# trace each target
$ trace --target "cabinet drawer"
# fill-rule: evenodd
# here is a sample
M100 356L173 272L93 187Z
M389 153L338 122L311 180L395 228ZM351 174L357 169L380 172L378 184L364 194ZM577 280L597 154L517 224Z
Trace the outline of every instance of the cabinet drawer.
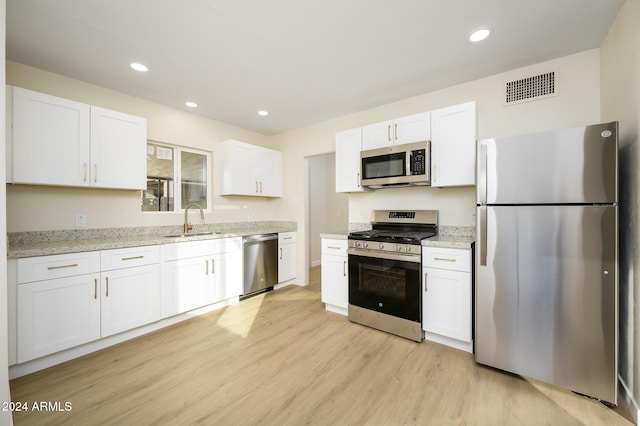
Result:
M101 253L101 270L104 271L153 264L159 262L159 246L144 246L140 247L136 247L120 249L104 250Z
M96 272L100 272L100 253L99 251L68 254L23 258L17 260L17 280L18 284L73 276Z
M347 255L347 250L348 242L347 240L327 239L322 239L322 251L321 249L322 254L337 255Z
M471 249L457 249L428 247L423 247L423 267L436 268L456 271L471 272Z
M217 239L201 240L190 242L184 242L168 244L163 247L164 251L164 261L172 260L184 259L201 256L209 256L215 254L233 252L242 250L242 240L239 236L234 238L221 238Z
M297 232L293 231L294 232L283 232L278 234L278 236L279 244L283 244L292 243L296 242L296 238Z

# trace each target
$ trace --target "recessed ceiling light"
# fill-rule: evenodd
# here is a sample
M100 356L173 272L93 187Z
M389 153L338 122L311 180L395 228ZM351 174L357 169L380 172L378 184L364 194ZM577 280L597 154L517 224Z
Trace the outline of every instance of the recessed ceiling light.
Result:
M195 108L199 105L196 103L191 101L187 101L186 103L185 101L185 105L191 108Z
M476 42L481 41L485 39L489 36L491 32L489 29L485 28L481 28L481 29L476 30L469 35L469 40L472 42Z
M258 111L258 113L260 116L268 116L269 114L269 112L265 110L262 110Z
M138 63L131 63L130 66L135 70L141 72L146 72L148 71L148 67L142 64Z

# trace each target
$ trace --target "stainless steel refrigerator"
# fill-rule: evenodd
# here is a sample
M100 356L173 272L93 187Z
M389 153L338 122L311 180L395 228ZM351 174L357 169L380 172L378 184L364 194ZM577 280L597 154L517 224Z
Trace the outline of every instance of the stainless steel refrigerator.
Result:
M617 404L618 324L618 200L617 167L618 161L617 122L525 135L478 141L477 184L477 222L475 302L475 359L479 363L556 385L613 404Z

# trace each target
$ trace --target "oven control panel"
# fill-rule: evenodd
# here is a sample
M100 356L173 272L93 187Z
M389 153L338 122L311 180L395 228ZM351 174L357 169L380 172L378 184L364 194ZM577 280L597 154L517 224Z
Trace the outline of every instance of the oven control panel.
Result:
M421 245L413 244L404 244L389 242L366 241L356 240L348 240L348 247L354 249L365 252L370 251L375 252L421 255Z

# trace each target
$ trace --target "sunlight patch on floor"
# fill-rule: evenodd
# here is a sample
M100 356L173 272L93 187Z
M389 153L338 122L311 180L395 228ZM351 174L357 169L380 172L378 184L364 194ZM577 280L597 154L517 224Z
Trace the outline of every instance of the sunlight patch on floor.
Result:
M250 299L240 302L244 304L246 316L242 315L241 321L236 313L235 315L228 311L223 312L217 322L217 325L235 334L244 338L247 337L260 310L265 294L261 294L253 297Z

